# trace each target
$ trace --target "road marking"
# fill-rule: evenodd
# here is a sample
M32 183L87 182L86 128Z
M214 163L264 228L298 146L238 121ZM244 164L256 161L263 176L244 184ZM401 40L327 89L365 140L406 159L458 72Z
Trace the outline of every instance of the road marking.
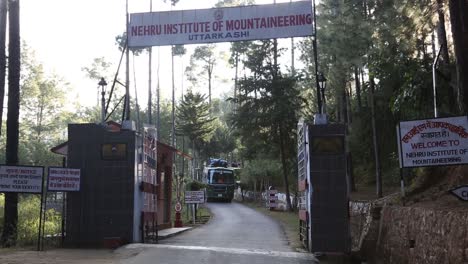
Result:
M308 253L288 252L274 251L270 251L251 249L230 248L214 247L192 246L179 246L173 245L151 244L147 244L135 243L124 246L124 248L129 249L155 248L164 249L180 249L189 250L208 251L226 253L232 254L249 255L259 255L277 257L291 258L302 259L307 260L318 261L313 255Z

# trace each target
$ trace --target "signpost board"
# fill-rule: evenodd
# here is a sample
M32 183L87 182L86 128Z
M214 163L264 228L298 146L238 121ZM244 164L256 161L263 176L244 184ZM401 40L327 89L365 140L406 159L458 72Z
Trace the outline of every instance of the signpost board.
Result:
M400 122L399 129L399 138L400 162L402 168L430 166L453 165L468 164L468 116L459 116L461 117L438 118L434 119L407 121Z
M187 44L225 42L293 37L300 37L313 35L313 29L312 25L313 19L311 1L297 1L288 3L219 8L159 12L137 13L131 14L128 32L130 47L140 47Z
M32 193L42 193L43 180L44 168L36 166L10 166L0 165L0 192Z
M205 192L203 191L185 191L185 203L188 204L193 204L204 203L205 201Z
M79 191L80 189L81 170L79 169L68 168L58 167L48 167L48 181L47 190L49 191L66 192L70 192Z
M463 201L468 201L468 185L464 185L462 186L458 186L458 187L451 190L450 189L450 193L457 197L459 199Z
M271 208L269 209L272 210L273 208L277 208L278 203L277 190L272 189L267 191L267 207Z
M38 250L40 250L41 226L42 228L43 213L42 215L44 202L43 199L44 167L36 166L14 166L0 165L0 192L24 193L37 194L41 194L40 217L39 221L38 240Z

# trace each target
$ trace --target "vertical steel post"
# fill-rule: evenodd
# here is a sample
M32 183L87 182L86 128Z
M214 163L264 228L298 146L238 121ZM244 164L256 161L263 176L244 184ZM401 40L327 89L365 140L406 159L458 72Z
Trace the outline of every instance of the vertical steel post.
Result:
M157 139L159 142L160 138L160 97L160 49L158 46L158 55L157 74L157 86L156 90L157 102L157 119L156 123L157 135Z
M153 124L152 117L152 47L149 47L148 56L148 111L148 124ZM150 12L152 12L152 0L150 0Z
M318 78L318 61L317 40L317 28L316 23L317 25L316 16L316 5L315 0L313 0L313 16L314 26L313 24L314 30L313 51L315 67L315 75L316 85L317 103L318 103L317 107L319 114L322 114L322 105L320 88Z
M125 87L126 91L125 98L125 111L124 116L125 116L124 120L130 120L130 91L129 87L130 83L129 76L129 35L128 37L129 31L129 15L128 4L128 0L126 0L126 43L127 47L126 52L126 78Z

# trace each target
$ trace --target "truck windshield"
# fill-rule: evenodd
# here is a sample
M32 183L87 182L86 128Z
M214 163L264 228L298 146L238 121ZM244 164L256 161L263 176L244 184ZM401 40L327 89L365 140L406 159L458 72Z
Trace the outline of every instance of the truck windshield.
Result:
M210 183L213 184L233 184L234 182L234 176L232 171L224 170L210 170Z

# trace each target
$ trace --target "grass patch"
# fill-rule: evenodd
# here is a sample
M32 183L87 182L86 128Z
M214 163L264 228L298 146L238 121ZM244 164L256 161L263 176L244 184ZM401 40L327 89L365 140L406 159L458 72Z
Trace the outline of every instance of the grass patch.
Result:
M250 203L244 202L243 204L252 208L266 215L271 217L279 222L281 225L290 244L291 248L295 250L295 251L299 251L303 250L303 246L299 238L299 217L297 212L281 211L270 211L269 209L265 208L264 204Z

